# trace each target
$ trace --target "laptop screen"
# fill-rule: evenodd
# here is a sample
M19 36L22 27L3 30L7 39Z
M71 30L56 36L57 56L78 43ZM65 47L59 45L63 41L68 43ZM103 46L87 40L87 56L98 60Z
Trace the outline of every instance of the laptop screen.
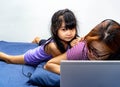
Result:
M64 60L66 61L61 61L61 72L60 87L120 87L120 61L80 61L76 60L78 61Z

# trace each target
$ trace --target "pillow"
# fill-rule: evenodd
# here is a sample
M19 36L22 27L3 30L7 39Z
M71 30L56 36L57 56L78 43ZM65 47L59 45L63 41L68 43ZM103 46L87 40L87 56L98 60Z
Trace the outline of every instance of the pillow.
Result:
M45 63L42 63L41 65L40 63L34 72L31 76L29 82L30 83L34 85L38 85L44 87L60 87L60 75L53 73L44 69L43 67Z

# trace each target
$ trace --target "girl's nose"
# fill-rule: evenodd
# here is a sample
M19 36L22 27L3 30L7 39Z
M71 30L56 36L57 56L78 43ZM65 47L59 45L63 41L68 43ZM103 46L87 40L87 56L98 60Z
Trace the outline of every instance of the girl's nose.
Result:
M72 33L72 30L69 30L68 28L67 33L69 35L73 34Z

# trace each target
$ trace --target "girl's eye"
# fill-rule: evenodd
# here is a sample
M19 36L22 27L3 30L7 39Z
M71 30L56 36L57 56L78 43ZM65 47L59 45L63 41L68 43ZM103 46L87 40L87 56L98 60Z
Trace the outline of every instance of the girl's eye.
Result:
M66 31L65 27L64 29L61 30Z

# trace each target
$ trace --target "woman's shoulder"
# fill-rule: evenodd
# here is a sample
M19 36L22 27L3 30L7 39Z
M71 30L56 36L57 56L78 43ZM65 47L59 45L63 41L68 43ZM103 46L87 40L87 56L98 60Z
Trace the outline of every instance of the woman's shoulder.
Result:
M84 41L80 41L77 45L74 46L79 47L85 47L86 45L86 41L82 40Z

